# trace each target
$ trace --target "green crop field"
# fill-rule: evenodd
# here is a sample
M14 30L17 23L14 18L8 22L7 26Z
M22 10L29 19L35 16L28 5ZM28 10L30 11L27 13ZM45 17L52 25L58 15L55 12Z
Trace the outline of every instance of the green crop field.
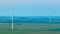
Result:
M14 24L14 30L11 29L11 24L0 24L0 34L60 34L60 24L22 24L20 25Z

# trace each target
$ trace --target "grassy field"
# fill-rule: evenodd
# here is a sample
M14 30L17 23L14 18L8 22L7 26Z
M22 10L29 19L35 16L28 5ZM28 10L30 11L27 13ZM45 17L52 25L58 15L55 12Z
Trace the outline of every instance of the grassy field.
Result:
M20 25L14 24L14 30L11 30L11 24L0 24L0 34L60 34L60 24L24 24Z

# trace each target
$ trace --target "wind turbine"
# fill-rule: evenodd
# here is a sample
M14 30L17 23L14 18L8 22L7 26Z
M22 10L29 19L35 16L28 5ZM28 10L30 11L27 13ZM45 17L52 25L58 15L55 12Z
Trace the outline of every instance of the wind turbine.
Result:
M48 15L49 19L49 22L51 25L52 21L51 10L50 9L52 8L49 9L50 11Z
M13 31L14 29L14 23L13 25L14 21L13 22L14 18L13 20L14 15L12 12L11 15L12 27L11 27Z
M51 23L51 16L52 15L48 14L49 20L50 25Z

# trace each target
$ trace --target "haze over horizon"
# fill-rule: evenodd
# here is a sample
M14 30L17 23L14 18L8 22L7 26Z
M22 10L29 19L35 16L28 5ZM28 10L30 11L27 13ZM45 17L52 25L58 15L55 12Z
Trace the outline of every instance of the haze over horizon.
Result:
M7 16L11 15L11 11L12 13L13 11L14 15L19 16L46 16L50 14L50 15L54 16L57 15L55 16L60 16L60 0L0 0L0 16Z

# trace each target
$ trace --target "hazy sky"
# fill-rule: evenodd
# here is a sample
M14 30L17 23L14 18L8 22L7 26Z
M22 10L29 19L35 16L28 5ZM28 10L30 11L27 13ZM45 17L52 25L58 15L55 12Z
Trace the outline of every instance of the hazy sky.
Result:
M60 17L60 0L0 0L0 16L3 15L3 16L6 15L4 16L11 15L11 11L12 13L13 11L14 15L21 16L45 16L49 14L52 15L59 15Z

